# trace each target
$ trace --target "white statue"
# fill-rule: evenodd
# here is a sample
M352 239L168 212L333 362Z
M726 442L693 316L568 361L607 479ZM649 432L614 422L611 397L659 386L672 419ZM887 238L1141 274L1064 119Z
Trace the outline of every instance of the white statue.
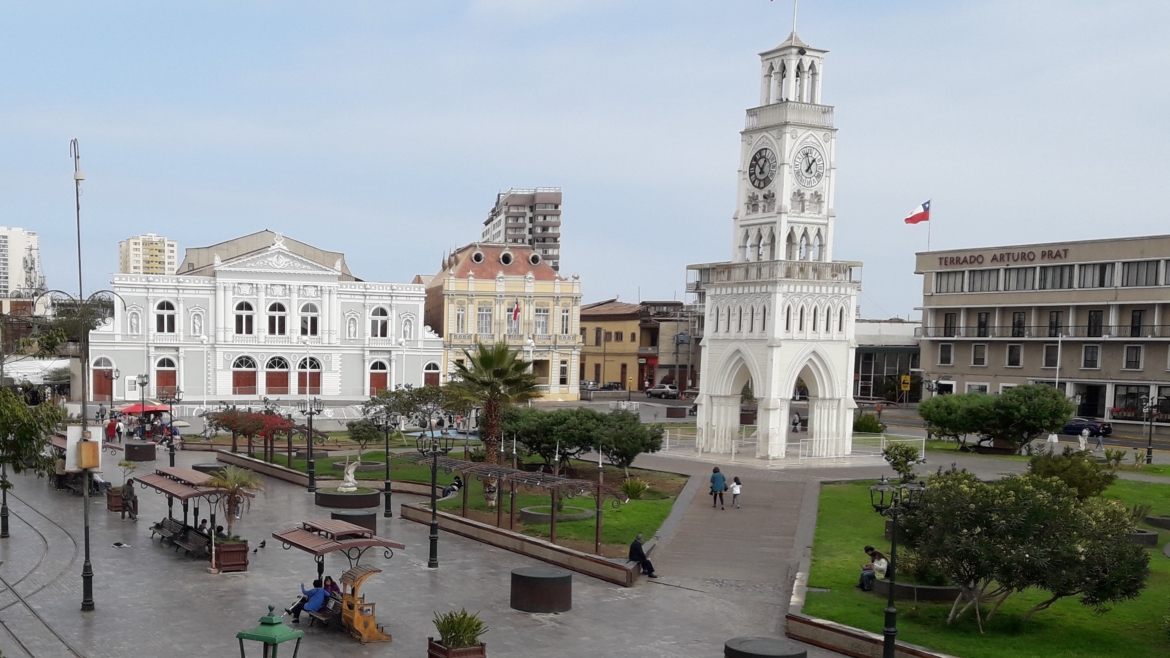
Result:
M139 333L139 317L137 313L131 313L129 319L129 328L131 334L136 335Z
M193 335L201 336L203 332L203 321L201 314L195 314L192 319Z
M356 492L358 487L356 482L355 473L360 461L349 462L347 457L347 463L342 484L338 486L337 491L340 493L351 493Z

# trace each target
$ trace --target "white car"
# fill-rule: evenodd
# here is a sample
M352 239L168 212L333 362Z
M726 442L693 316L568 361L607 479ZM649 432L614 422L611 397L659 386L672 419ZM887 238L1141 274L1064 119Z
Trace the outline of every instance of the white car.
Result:
M668 384L659 384L645 391L647 398L657 397L664 399L679 399L679 392L676 386Z

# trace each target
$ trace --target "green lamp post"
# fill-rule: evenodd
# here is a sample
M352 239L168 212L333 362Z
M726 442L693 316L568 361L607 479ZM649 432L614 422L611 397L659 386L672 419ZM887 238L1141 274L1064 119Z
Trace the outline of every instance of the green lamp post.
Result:
M260 625L253 629L236 633L239 640L241 658L246 658L244 641L247 640L259 642L263 644L262 658L277 658L277 648L279 644L296 639L293 651L292 658L296 658L298 652L301 639L304 635L304 630L293 630L284 624L282 618L274 615L274 606L268 605L268 615L260 619Z

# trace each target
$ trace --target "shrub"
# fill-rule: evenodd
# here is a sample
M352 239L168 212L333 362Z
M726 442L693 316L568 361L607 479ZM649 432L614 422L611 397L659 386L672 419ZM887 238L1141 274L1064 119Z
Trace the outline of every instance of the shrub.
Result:
M458 649L474 647L479 644L479 637L489 631L477 614L469 613L463 608L458 612L448 612L441 615L434 613L434 623L440 636L440 644L449 649Z
M1046 452L1034 455L1029 461L1029 473L1039 477L1056 477L1077 492L1077 497L1082 501L1100 494L1116 479L1116 474L1109 470L1107 466L1092 459L1091 453L1074 450L1070 447L1066 447L1061 454Z
M1108 467L1112 470L1116 470L1121 467L1121 463L1126 454L1124 449L1105 449L1104 454Z
M473 449L469 452L468 460L472 462L486 462L487 457L486 452L481 446Z
M624 480L621 485L621 489L628 499L633 500L639 500L649 487L646 482L636 477L631 477Z
M948 584L946 575L937 563L923 557L915 551L908 550L897 556L897 562L896 566L898 579L902 578L902 574L909 574L917 584L936 586L943 586Z
M1138 503L1134 503L1128 510L1130 517L1135 524L1143 522L1147 516L1149 516L1153 508L1151 504Z
M893 470L898 473L903 482L911 482L915 477L913 466L920 461L920 454L919 449L908 443L890 443L882 451L883 458L887 461Z
M853 431L856 433L881 433L886 430L887 425L881 422L875 415L871 414L863 413L856 418L853 425Z

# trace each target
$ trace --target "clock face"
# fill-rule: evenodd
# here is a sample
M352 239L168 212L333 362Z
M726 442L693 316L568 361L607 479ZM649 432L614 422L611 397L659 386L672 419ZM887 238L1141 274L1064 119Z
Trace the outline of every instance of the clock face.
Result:
M823 154L814 146L805 146L800 148L794 160L793 168L796 181L801 185L807 188L815 187L823 179L825 168L825 160Z
M773 182L778 167L777 158L774 152L768 148L762 148L755 153L750 161L749 170L749 179L752 185L758 189L764 189Z

